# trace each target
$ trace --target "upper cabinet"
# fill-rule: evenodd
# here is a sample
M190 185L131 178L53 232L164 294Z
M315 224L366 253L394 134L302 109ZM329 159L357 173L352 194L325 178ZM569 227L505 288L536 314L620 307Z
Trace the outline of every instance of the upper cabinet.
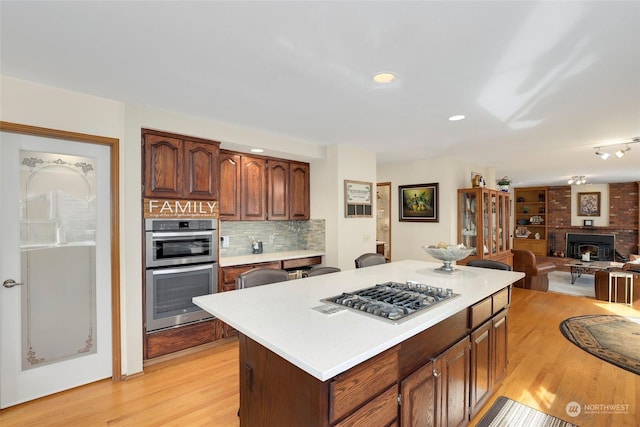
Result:
M221 150L220 155L220 174L221 178L219 206L220 220L306 220L310 219L309 184L309 164L281 159L256 156L250 156L239 153Z
M530 250L535 254L539 256L548 256L548 222L547 218L548 206L548 187L524 187L514 189L515 207L515 231L514 248L519 249Z
M266 160L262 158L243 156L241 158L241 181L240 185L241 191L241 220L263 220L267 219L267 181Z
M510 233L510 193L482 188L458 189L458 242L476 250L473 254L459 262L463 264L473 259L491 259L512 265L512 259Z
M144 196L159 198L196 199L216 200L218 196L218 161L219 142L173 134L143 129L142 134L144 159L143 176Z
M289 215L291 220L310 220L310 169L308 163L294 162L290 162L289 173Z
M240 205L241 201L240 196L241 168L241 158L240 154L220 150L219 162L220 174L219 212L219 218L227 220L240 220L241 215L240 210Z
M267 164L268 178L267 180L268 184L268 216L270 220L286 220L290 219L290 185L289 181L290 171L290 163L286 161L273 160L269 160Z

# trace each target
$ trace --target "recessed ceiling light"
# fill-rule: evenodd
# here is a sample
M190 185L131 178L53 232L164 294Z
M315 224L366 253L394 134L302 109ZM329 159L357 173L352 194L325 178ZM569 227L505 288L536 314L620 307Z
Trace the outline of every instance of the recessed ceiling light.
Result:
M260 153L264 152L264 150L260 148L253 148L249 150L253 153Z
M456 115L449 117L448 121L449 120L452 121L457 121L465 119L467 117L464 115Z
M393 82L396 78L395 74L388 72L381 72L383 73L378 73L373 76L373 80L377 83L384 84Z

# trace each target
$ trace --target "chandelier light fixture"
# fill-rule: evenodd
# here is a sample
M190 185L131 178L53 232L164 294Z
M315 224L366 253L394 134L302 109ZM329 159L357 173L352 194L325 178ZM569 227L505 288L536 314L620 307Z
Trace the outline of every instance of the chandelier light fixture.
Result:
M575 184L575 185L579 185L586 184L587 180L586 182L585 176L573 176L566 182L570 185Z
M627 153L631 150L630 144L632 144L640 142L640 137L634 137L631 142L616 144L609 147L621 146L624 145L624 148L620 148L614 153L617 158L622 158ZM602 151L601 147L595 147L595 154L603 160L607 160L611 155L606 151Z

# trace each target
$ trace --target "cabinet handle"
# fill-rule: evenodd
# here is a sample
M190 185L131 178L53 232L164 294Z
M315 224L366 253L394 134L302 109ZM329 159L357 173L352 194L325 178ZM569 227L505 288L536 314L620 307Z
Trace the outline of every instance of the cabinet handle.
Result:
M436 369L435 368L432 372L432 375L437 378L438 377L440 376L440 372Z

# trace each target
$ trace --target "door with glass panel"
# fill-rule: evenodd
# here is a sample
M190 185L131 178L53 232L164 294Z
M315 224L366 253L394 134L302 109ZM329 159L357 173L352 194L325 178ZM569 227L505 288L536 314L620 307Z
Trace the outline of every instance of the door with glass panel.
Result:
M6 407L94 381L112 376L111 287L111 259L110 146L78 142L48 137L2 131L0 135L0 187L2 195L1 219L0 288L0 407Z

